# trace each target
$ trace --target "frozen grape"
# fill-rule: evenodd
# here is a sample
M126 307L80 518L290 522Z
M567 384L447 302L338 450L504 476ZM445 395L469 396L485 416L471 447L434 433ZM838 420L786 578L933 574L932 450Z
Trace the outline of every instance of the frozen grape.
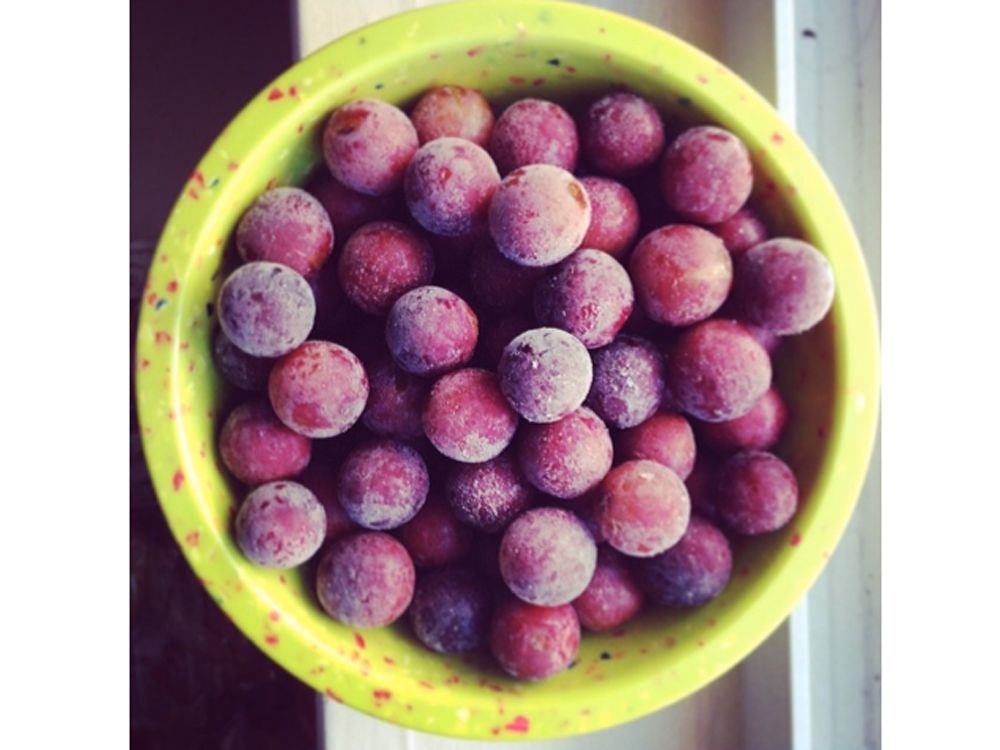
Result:
M739 138L724 129L713 126L700 126L687 130L668 146L661 162L661 187L667 206L686 220L704 224L718 224L733 216L745 203L751 192L753 184L753 168L748 150Z
M232 343L245 353L259 357L278 357L293 350L307 338L313 326L316 308L312 290L303 276L285 265L262 261L246 263L231 273L220 288L217 306L220 326Z
M675 472L659 463L645 459L625 462L610 470L601 485L601 499L597 513L598 524L608 544L624 554L636 557L649 557L668 549L678 542L687 526L690 518L690 500L683 482Z
M452 567L421 573L408 613L413 629L419 641L432 650L444 654L462 653L478 649L487 643L490 624L491 598L476 575L470 570Z
M419 148L407 168L404 184L404 193L407 206L414 219L426 230L438 235L461 236L480 230L486 226L490 201L500 182L500 176L488 153L478 145L460 138L446 137L428 142Z
M317 573L317 597L322 607L332 618L351 627L362 628L382 627L390 624L403 615L412 600L415 584L415 571L413 563L402 544L391 536L380 532L361 532L336 540L320 562Z
M643 603L643 594L633 580L622 556L612 548L602 545L598 550L597 566L590 583L581 595L572 602L574 608L583 627L596 632L604 632L621 626L636 616L641 610Z
M665 140L663 123L658 112L648 100L628 92L618 92L609 94L599 99L588 108L583 125L582 150L588 161L602 174L614 177L621 177L637 173L654 164L663 149Z
M224 464L237 479L248 485L254 486L295 476L308 465L311 455L311 440L291 430L282 423L274 413L270 405L265 400L253 400L236 407L225 420L219 438L219 451Z
M785 238L776 238L757 245L741 254L736 261L734 294L741 308L741 319L769 330L779 335L797 334L809 330L823 319L831 307L834 293L834 279L830 263L816 248L800 240Z
M634 293L628 274L618 261L605 252L592 249L580 249L559 264L536 287L534 293L534 309L536 318L542 325L560 328L572 334L590 350L610 344L629 318L634 302Z
M500 570L504 581L512 593L522 600L539 606L554 606L570 602L582 593L590 581L596 565L596 546L584 523L568 510L552 507L530 509L519 516L506 528L500 548Z
M506 452L487 462L454 466L446 481L445 490L447 499L457 518L464 523L489 533L500 531L514 518L533 503L536 494L534 488L528 483L513 454Z
M429 489L429 475L424 461L416 450L405 443L384 439L369 443L352 451L342 465L338 483L338 492L341 504L354 522L367 529L383 530L397 528L413 518L425 503Z
M244 261L266 261L284 264L306 277L314 276L330 256L334 241L334 228L330 218L320 202L306 191L296 187L277 187L264 192L250 207L239 222L236 233L236 247Z
M518 422L517 414L506 401L498 385L496 376L487 370L468 368L452 372L441 377L431 389L423 415L424 432L434 447L445 456L464 463L478 463L492 459L501 453L512 441Z
M504 257L496 248L491 240L475 244L469 259L469 280L475 301L492 311L511 311L525 308L530 301L533 289L537 281L545 275L545 269L520 265Z
M435 375L460 366L469 361L474 353L478 335L478 319L470 307L461 297L446 289L435 286L423 286L406 293L395 302L389 312L386 329L386 341L395 361L405 371L418 375Z
M563 418L583 404L591 385L593 370L591 359L585 347L572 335L556 328L534 328L515 337L504 350L498 367L499 385L506 399L523 418L534 423L551 423Z
M357 192L346 187L335 179L327 168L321 168L306 188L320 203L326 211L335 229L335 241L339 245L361 226L376 221L392 219L400 214L398 195L372 196Z
M688 478L696 461L696 446L694 433L690 424L682 415L667 411L661 411L635 427L621 431L615 438L615 458L620 462L644 459L655 461L671 469L683 480Z
M473 532L456 518L445 501L432 494L415 517L398 529L398 537L409 553L416 566L421 567L435 567L458 561L470 551Z
M707 227L711 232L719 236L726 248L734 257L767 239L769 235L766 226L760 216L750 208L743 208L728 219L720 223Z
M591 218L589 226L581 242L582 247L601 250L619 259L625 255L635 239L639 229L640 218L639 207L635 197L627 187L613 180L601 177L591 176L579 179L584 187L591 203Z
M748 412L742 416L732 420L714 423L698 423L698 440L715 451L765 450L775 445L779 440L787 419L787 408L784 401L776 389L772 387L761 398L756 401Z
M704 229L688 225L670 225L653 231L640 240L631 257L629 267L639 302L652 320L671 326L685 326L708 318L720 308L730 292L733 278L732 259L719 238Z
M608 424L619 429L631 428L641 424L654 415L660 406L664 390L664 366L662 357L656 347L648 341L634 336L622 335L606 346L593 352L593 381L586 403Z
M263 567L287 569L295 567L307 561L318 551L324 540L326 532L326 520L324 508L309 489L295 482L279 481L259 486L248 495L239 508L235 521L235 535L237 544L244 555L254 563Z
M798 503L798 484L792 471L780 458L764 451L748 451L733 455L720 466L714 490L716 507L723 522L737 533L751 535L774 531L784 526L794 516Z
M489 150L501 174L505 175L523 166L538 164L553 165L572 172L575 168L579 149L579 139L574 121L567 111L555 103L537 99L526 98L515 102L505 109L495 123L489 145Z
M613 446L607 427L595 413L586 407L581 407L557 422L546 424L528 424L523 427L518 446L518 459L528 481L541 491L562 499L577 497L598 485L611 468L613 455Z
M637 562L634 567L636 579L651 601L658 605L676 608L687 608L700 606L715 598L724 590L730 578L732 566L732 556L729 543L724 534L709 522L694 515L684 534L678 543L663 553Z
M338 467L332 462L320 460L318 456L313 458L308 466L296 480L311 491L323 507L326 515L326 540L331 541L359 528L350 518L339 502L337 487Z
M214 335L213 344L213 361L219 372L227 382L243 390L254 392L263 391L266 387L270 370L275 360L271 358L254 357L244 352L233 344L219 327Z
M772 371L768 354L743 326L733 321L709 320L687 329L676 341L667 360L667 385L673 401L681 410L703 421L718 422L737 418L747 413L753 405L770 387Z
M505 672L515 678L531 681L543 680L567 669L576 657L580 641L580 624L574 608L568 604L552 607L538 607L509 596L500 606L493 619L490 631L490 651Z
M486 148L493 130L494 118L489 102L478 90L455 85L446 85L433 88L424 93L413 108L411 118L421 144L445 137L462 138Z
M322 148L326 163L335 178L349 189L368 195L381 196L397 190L402 184L406 168L418 147L418 137L413 125L402 110L384 101L372 99L362 99L347 103L333 112L324 128Z
M338 276L344 292L353 303L368 314L385 315L398 298L410 290L429 284L434 275L435 265L432 250L426 241L406 225L393 221L380 221L364 225L352 234L346 243L338 261Z
M390 357L381 354L368 368L370 393L361 420L366 427L377 435L401 439L415 439L424 435L421 418L428 391L428 382L397 367Z
M365 407L369 392L368 379L361 362L351 351L337 344L321 341L308 341L277 361L270 373L268 391L271 404L280 420L294 431L312 438L328 438L344 433L358 421Z
M545 164L532 164L518 169L506 176L495 192L489 208L489 223L490 233L501 254L518 264L535 267L554 265L571 254L579 247L588 229L591 218L591 206L583 185L569 172L558 167Z

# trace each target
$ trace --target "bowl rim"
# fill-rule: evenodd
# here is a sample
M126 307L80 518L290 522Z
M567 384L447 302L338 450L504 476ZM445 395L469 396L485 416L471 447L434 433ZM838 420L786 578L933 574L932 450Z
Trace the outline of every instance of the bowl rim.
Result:
M286 70L261 90L227 126L199 162L191 181L185 185L163 230L148 277L147 287L162 286L166 250L171 249L171 267L176 269L178 237L226 208L203 189L209 159L232 134L254 128L263 114L274 120L269 103L275 92L289 91L307 72L338 56L343 64L360 38L401 39L414 16L438 28L462 27L463 37L496 36L491 10L523 15L523 27L535 34L569 38L581 33L616 32L634 39L636 47L648 44L675 60L689 90L698 90L699 104L723 122L728 108L737 98L748 113L736 131L752 132L756 143L771 139L782 148L772 167L792 184L809 183L809 199L793 198L806 233L821 247L837 247L837 295L831 313L835 327L852 331L852 337L835 336L836 379L846 390L838 395L839 410L829 436L831 450L837 449L839 471L836 489L829 480L813 491L832 498L821 511L822 533L802 542L795 574L777 575L749 620L738 647L707 644L696 675L664 686L651 669L637 672L634 689L604 696L605 710L583 719L580 714L594 699L586 690L545 701L543 713L526 734L514 720L515 730L492 735L454 717L463 704L461 691L426 692L400 686L400 699L412 704L413 710L391 716L392 722L427 732L482 739L556 738L602 729L636 719L695 692L733 667L779 627L818 577L853 513L867 472L878 424L879 376L878 320L872 289L861 250L845 210L825 173L799 137L752 87L713 58L665 30L612 11L571 3L552 4L543 0L510 0L498 3L462 0L426 7L387 17L337 38ZM194 545L177 496L185 491L184 470L194 471L181 420L171 424L168 437L152 436L152 427L162 428L165 409L179 405L176 376L183 359L180 305L170 307L165 314L152 304L141 304L135 352L135 395L144 453L156 494L178 546L201 581L221 572L241 578L225 554L215 555L218 540L206 535ZM225 614L269 657L314 689L373 716L386 718L368 683L331 690L291 652L273 649L272 635L261 631L257 608L234 608ZM543 28L534 21L543 12L557 15L571 31ZM168 388L153 387L151 363L167 363ZM704 85L696 71L711 71L715 86ZM428 724L426 716L452 717L443 724Z

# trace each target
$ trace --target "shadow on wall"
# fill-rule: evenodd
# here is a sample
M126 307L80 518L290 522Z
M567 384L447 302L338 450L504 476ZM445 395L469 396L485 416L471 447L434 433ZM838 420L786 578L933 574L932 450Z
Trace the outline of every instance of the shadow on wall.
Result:
M286 2L248 2L236 0L174 0L169 2L131 0L130 102L131 135L130 152L130 240L156 240L176 199L195 164L223 128L253 95L292 63L290 8Z

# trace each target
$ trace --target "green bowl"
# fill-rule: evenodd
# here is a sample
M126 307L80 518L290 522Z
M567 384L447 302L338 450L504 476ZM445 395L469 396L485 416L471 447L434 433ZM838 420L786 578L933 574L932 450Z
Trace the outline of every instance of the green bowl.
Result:
M876 312L863 258L845 210L816 160L765 100L723 65L664 31L607 11L566 3L518 0L439 5L385 19L335 41L285 72L250 102L219 136L184 187L160 239L145 289L136 348L136 390L144 450L155 488L173 534L208 592L243 632L277 663L320 692L374 716L419 730L470 738L524 739L573 735L623 723L688 696L739 662L779 626L818 576L847 524L866 473L876 427L879 359ZM254 567L236 549L229 527L238 499L215 450L217 429L230 400L211 363L212 304L221 282L224 251L243 211L269 186L301 183L320 162L319 135L330 110L356 97L381 97L406 108L429 86L448 83L477 87L500 104L527 95L569 100L624 84L655 102L669 121L718 124L741 136L752 153L756 173L755 200L777 233L799 236L821 249L832 265L838 287L832 310L820 326L783 344L776 371L794 417L780 450L801 481L801 509L787 528L737 546L731 583L718 599L692 612L650 612L616 633L584 636L576 666L549 681L529 684L506 678L485 661L437 655L422 648L402 625L360 633L328 619L315 600L312 580L299 571L282 572Z

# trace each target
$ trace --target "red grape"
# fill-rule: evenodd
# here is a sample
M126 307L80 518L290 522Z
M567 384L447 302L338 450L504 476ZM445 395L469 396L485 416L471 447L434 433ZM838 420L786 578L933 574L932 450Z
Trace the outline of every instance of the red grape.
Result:
M625 255L635 239L639 229L640 215L637 201L629 189L620 183L603 177L589 176L580 179L580 183L584 186L591 204L591 222L581 243L581 247L601 250L619 259Z
M478 90L454 85L446 85L430 89L418 100L411 113L411 118L421 144L443 137L453 137L466 139L482 147L486 147L493 129L494 117L488 101Z
M419 148L407 168L404 184L404 193L407 206L414 219L426 230L438 235L463 236L480 230L486 226L490 201L500 182L500 176L488 153L478 145L460 138L448 137L430 141Z
M577 498L598 485L612 466L613 448L608 428L595 413L586 407L581 407L558 421L546 424L528 424L523 427L518 445L518 459L528 481L541 491L561 499Z
M834 278L829 262L816 248L802 241L788 238L776 238L757 245L741 254L736 261L734 293L742 310L741 318L780 335L798 334L809 330L823 319L831 307L834 293Z
M252 486L295 476L308 465L311 455L311 442L308 438L289 429L277 417L268 403L263 400L253 400L236 407L225 420L219 438L219 451L224 464L237 479Z
M643 594L633 580L623 557L613 549L602 544L598 549L597 565L593 577L584 592L572 602L582 626L592 631L603 632L619 627L636 616L641 610L643 603Z
M446 481L445 490L448 501L458 519L469 525L489 533L500 531L514 518L533 503L536 494L534 489L527 481L513 455L506 452L489 461L477 464L458 465L453 468Z
M362 99L347 103L333 112L324 128L322 148L326 163L335 178L348 188L367 195L378 196L389 194L401 187L406 167L419 146L417 134L412 123L403 111L384 101L372 99Z
M723 533L705 519L694 516L679 542L668 550L656 556L638 561L634 567L637 581L653 603L664 606L680 608L701 606L719 595L726 586L731 575L732 555L728 541Z
M334 229L329 216L319 201L303 189L291 187L276 187L260 195L243 216L237 227L236 244L240 257L247 261L266 261L284 264L306 277L314 276L330 255L334 241Z
M490 647L492 653L504 671L515 678L531 681L546 679L566 669L576 657L580 640L580 624L574 609L568 604L552 607L538 607L511 597L501 604L493 619L490 632Z
M776 389L770 388L761 398L757 400L748 412L742 416L732 420L714 423L698 423L698 439L712 449L718 451L763 450L773 447L779 440L787 419L787 408L784 401Z
M346 296L363 311L375 315L385 315L397 299L408 291L430 283L435 271L434 256L428 243L410 227L396 221L377 221L363 226L353 233L347 241L338 260L338 278Z
M364 528L381 530L397 528L413 518L425 503L429 489L429 475L424 461L416 450L405 443L389 440L378 440L353 450L342 465L338 483L338 492L341 504L352 520Z
M687 130L668 146L661 162L661 187L667 206L686 220L707 224L717 224L733 216L745 203L751 192L753 184L753 171L749 153L745 145L732 133L714 126L700 126Z
M667 411L661 411L635 427L621 431L615 438L616 458L619 462L643 459L653 460L671 469L683 480L689 476L695 463L696 449L694 433L690 424L682 415Z
M531 423L551 423L563 418L581 406L586 398L592 382L592 362L586 348L572 335L556 328L534 328L515 337L504 350L498 368L499 383L504 396L519 414Z
M247 263L233 271L224 282L220 290L217 304L220 326L232 343L245 353L259 357L277 357L292 351L307 338L313 326L316 308L312 290L303 276L285 265L259 261Z
M490 623L491 603L490 597L475 574L470 570L452 567L422 573L418 580L409 613L410 622L419 641L431 650L444 654L461 653L476 650L487 643Z
M595 249L580 249L556 266L534 290L534 305L535 315L540 324L563 329L571 333L590 350L610 344L624 325L632 310L634 299L632 284L626 270L609 254Z
M457 367L469 361L474 353L479 329L477 316L463 299L449 290L435 286L424 286L409 291L396 300L389 312L386 329L386 341L396 363L407 372L417 375L435 375Z
M583 592L593 575L596 563L596 546L584 523L572 513L561 508L545 507L528 510L521 514L507 527L501 543L499 560L501 574L510 591L523 601L542 606L554 606L570 602Z
M538 164L549 164L571 171L575 168L579 147L578 135L574 121L567 111L553 102L528 98L512 103L497 119L490 139L489 150L501 174L505 175L523 166Z
M698 324L687 330L678 338L667 360L667 386L674 404L690 415L705 421L718 422L737 418L747 413L770 386L772 373L770 360L766 352L744 327L732 321L710 320Z
M602 174L614 177L624 177L639 172L655 163L663 148L665 140L663 123L658 112L648 100L628 92L609 93L589 106L584 120L582 146L584 154L590 163Z
M685 326L708 318L720 308L730 292L733 275L731 258L719 238L704 229L688 225L671 225L656 230L643 237L635 248L628 266L635 284L636 295L646 314L654 321L672 326Z
M312 438L328 438L344 433L358 421L365 407L369 392L368 379L361 362L352 352L340 345L322 341L307 341L277 361L270 373L268 388L270 401L279 419L296 432Z
M431 389L422 417L424 432L437 450L453 460L468 463L482 463L498 456L512 441L518 422L517 414L506 401L493 373L482 369L468 368L448 373L440 378Z
M332 618L349 626L360 628L382 627L395 621L405 612L413 597L415 582L415 570L412 561L402 544L388 534L377 532L361 532L336 540L320 562L317 574L317 597L322 607Z
M324 540L326 532L326 519L324 509L312 492L301 484L285 481L277 481L259 486L247 496L241 505L235 519L235 535L237 544L245 556L254 563L264 567L285 569L295 567L307 561L318 551Z
M606 346L593 352L593 381L586 403L608 424L619 429L626 429L640 425L655 414L662 401L664 389L664 364L660 353L652 343L637 337L622 335Z
M397 536L406 548L417 567L435 567L458 561L470 551L472 542L472 530L460 523L444 501L432 494L417 515L397 530Z
M583 185L569 172L558 167L544 164L533 164L519 168L507 175L496 190L489 208L489 223L490 233L501 254L520 265L537 267L554 265L570 255L579 247L588 229L591 218L591 206Z
M659 463L645 459L625 462L610 470L601 485L601 498L597 513L598 524L608 544L622 553L636 557L648 557L663 552L678 542L688 524L690 515L690 500L683 482L675 472Z
M798 485L793 472L781 459L768 452L760 451L749 451L735 454L724 462L719 470L715 486L715 503L720 516L726 525L738 533L746 535L752 535L770 532L781 528L793 517L798 505Z

